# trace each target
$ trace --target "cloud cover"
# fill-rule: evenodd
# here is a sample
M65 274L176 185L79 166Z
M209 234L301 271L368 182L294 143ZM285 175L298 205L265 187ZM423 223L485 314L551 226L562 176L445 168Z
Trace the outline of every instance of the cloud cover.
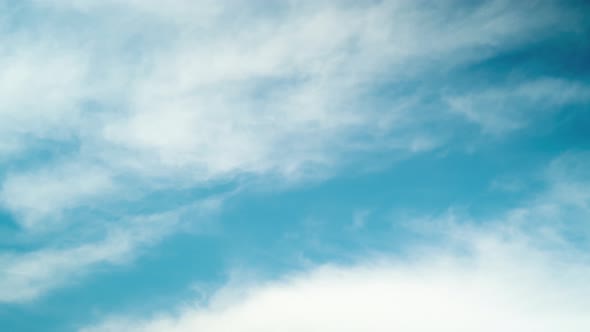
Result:
M590 274L587 257L580 259L536 249L514 238L508 240L488 234L483 237L474 236L456 252L438 248L403 260L386 258L373 261L369 260L355 266L322 266L304 274L292 275L282 280L250 285L230 285L216 293L208 303L182 305L172 313L161 313L148 318L111 318L97 325L79 330L86 332L139 331L145 332L217 331L327 331L482 331L586 331L590 326L589 298L590 290L586 282Z
M375 104L375 89L420 80L487 57L538 38L576 29L577 16L571 11L552 2L534 7L536 15L528 15L529 5L494 0L465 9L452 1L433 7L420 2L391 1L352 3L292 1L253 11L253 3L175 1L161 11L152 2L120 1L97 2L33 1L33 11L51 17L38 23L42 30L17 26L3 39L14 47L0 58L10 70L2 76L6 86L0 100L7 130L2 130L6 153L18 160L28 152L39 151L39 140L70 146L50 167L67 169L70 164L92 164L105 169L100 171L147 185L163 179L172 187L182 182L198 186L208 182L247 176L272 176L294 181L339 168L356 151L392 150L400 154L429 150L445 143L451 132L435 132L424 129L433 121L453 121L452 115L443 109L426 111L420 93L390 97L386 105ZM489 92L452 99L451 107L487 130L503 130L518 126L525 114L514 121L502 120L509 112L503 104L500 111L488 109ZM3 205L11 212L44 215L53 212L26 204L26 178L33 179L37 176L10 172L5 180ZM518 97L521 104L538 102L537 97L523 90L538 87L553 90L572 84L571 92L558 101L587 100L588 90L584 85L548 79L524 84ZM69 19L82 14L93 29L82 28L75 35L53 20L60 18ZM46 162L33 164L23 172L45 174ZM98 194L109 195L108 187L94 186ZM9 184L20 181L20 195ZM64 203L46 201L60 211ZM554 25L565 17L570 18L570 23ZM68 205L83 204L81 197Z
M487 131L502 132L527 121L529 112L513 114L504 107L488 108L490 99L514 100L529 106L546 101L540 95L557 105L588 102L586 85L547 78L523 82L515 92L502 89L473 93L457 93L448 108L429 108L422 91L407 94L393 92L384 103L377 91L411 82L424 81L532 41L576 29L581 16L551 0L537 7L500 0L486 1L465 9L453 0L436 6L420 1L369 1L365 2L289 1L262 9L262 2L174 1L163 8L157 1L75 1L41 0L26 2L16 19L2 13L2 47L0 54L0 159L4 168L0 193L0 205L14 216L20 232L33 236L80 227L79 210L92 212L96 205L106 209L120 201L142 201L142 194L188 187L199 188L227 180L239 183L245 178L298 183L309 178L331 176L352 160L354 152L385 151L402 155L426 152L449 143L455 125L467 119ZM65 249L42 243L36 252L3 254L1 263L8 275L0 287L4 301L29 301L67 283L64 275L117 261L144 246L141 236L129 231L131 246L118 250L119 243L107 237L95 243L78 242ZM443 133L429 128L433 121L450 124ZM558 98L545 92L564 89L571 92ZM31 24L13 23L21 18Z

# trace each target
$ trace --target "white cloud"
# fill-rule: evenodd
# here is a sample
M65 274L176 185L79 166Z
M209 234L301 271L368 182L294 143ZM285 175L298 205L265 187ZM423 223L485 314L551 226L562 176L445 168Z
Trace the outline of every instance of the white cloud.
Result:
M95 243L90 243L68 248L59 249L47 248L22 254L14 254L4 253L0 254L0 302L26 302L35 299L49 291L66 283L73 284L77 283L84 274L88 273L90 268L98 265L118 263L137 249L138 239L132 238L128 233L120 233L111 235L102 241Z
M569 13L551 4L535 7L536 15L529 15L530 8L505 1L490 1L456 13L452 0L443 6L429 6L411 1L351 3L293 1L255 12L252 2L175 1L164 6L154 1L33 1L48 16L89 15L93 29L82 29L79 34L71 34L54 20L39 21L45 32L20 27L6 41L15 43L17 52L0 55L8 69L0 84L6 87L0 95L0 109L6 110L1 150L8 153L33 147L35 139L52 139L79 147L80 153L72 153L64 165L97 163L106 169L96 171L120 177L132 176L147 187L156 177L172 184L189 183L198 186L205 182L252 175L294 180L331 172L347 161L352 152L360 150L390 149L414 154L434 149L446 139L421 127L419 103L409 109L396 107L407 102L403 97L388 108L371 106L371 89L387 80L391 84L428 77L428 73L485 57L499 50L536 38L538 33L553 33L552 23ZM57 213L65 206L82 205L94 195L65 195L62 203L37 207L39 218ZM3 198L17 215L35 214L31 199L25 194ZM12 174L18 178L31 178L47 172L45 163L20 174ZM73 193L81 190L79 183L71 180L72 189L64 189L67 184L46 188ZM29 187L23 182L18 192L34 192ZM93 189L108 193L110 186L97 186Z
M561 245L573 241L578 247L590 249L584 242L578 240L590 237L590 178L587 171L590 167L590 153L578 151L569 151L551 160L548 166L540 170L535 170L531 175L532 179L540 180L543 189L529 195L517 204L506 207L504 211L484 219L474 219L467 215L459 213L451 207L442 217L438 215L423 216L416 218L407 218L406 226L420 233L436 234L450 230L454 230L458 224L469 228L473 225L493 225L509 233L514 232L526 233L531 240L538 236L547 245ZM497 181L492 181L492 185L497 185ZM511 186L506 190L514 190Z
M182 306L172 313L160 313L149 318L137 318L113 317L97 325L81 329L85 332L140 331L144 332L219 331L297 331L451 331L586 331L590 326L590 289L586 281L590 274L590 270L584 261L573 261L551 252L535 249L514 238L510 242L487 234L472 241L457 251L438 249L413 255L409 260L382 259L353 266L323 266L303 274L292 275L277 281L254 284L231 284L214 295L209 302Z
M170 0L165 7L158 0L107 0L103 1L83 0L33 0L38 5L45 8L72 9L87 14L105 9L119 11L137 11L143 15L149 15L169 20L185 23L210 19L220 13L222 5L222 1L203 0L194 1L190 0Z
M60 245L44 246L38 249L23 253L5 251L0 254L0 303L22 303L34 300L57 288L81 282L88 274L102 267L106 267L129 262L139 255L141 251L157 243L172 233L185 222L189 215L193 224L202 222L219 209L224 197L216 197L201 201L169 211L151 215L133 216L126 218L113 225L107 225L105 234L100 235L97 240L95 235L87 238L77 236L73 239L68 239L66 246Z
M467 120L477 124L481 127L483 132L490 134L500 134L523 128L543 113L553 112L567 105L585 104L590 102L590 88L587 84L552 78L547 78L524 82L517 85L491 89L461 96L449 97L448 102L453 111L464 116Z
M8 160L10 156L27 149L28 145L33 145L40 140L69 141L73 139L80 129L80 103L87 94L86 79L88 68L87 60L82 53L74 50L61 48L60 45L52 45L51 41L10 38L0 35L0 42L10 45L10 49L0 50L0 130L0 139L3 143L0 147L0 158Z
M92 200L96 204L101 201L100 197L116 191L116 186L110 174L102 168L91 165L75 164L64 165L59 163L56 167L42 169L35 172L8 174L5 178L0 191L0 205L18 216L17 221L27 229L35 231L51 228L63 223L61 212L78 206Z

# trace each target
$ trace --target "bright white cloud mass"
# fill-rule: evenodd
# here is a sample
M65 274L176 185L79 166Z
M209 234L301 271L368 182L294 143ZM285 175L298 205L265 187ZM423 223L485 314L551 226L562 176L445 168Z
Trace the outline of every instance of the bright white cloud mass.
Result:
M589 303L590 290L586 285L589 270L586 262L572 261L514 243L504 243L492 238L476 240L468 245L469 251L465 256L446 252L429 253L426 257L412 257L412 261L378 261L352 267L325 266L284 280L256 285L231 285L221 290L206 304L184 304L172 313L158 314L148 319L111 319L96 327L81 329L85 332L138 331L263 331L457 331L584 331L590 326Z
M0 324L12 331L432 331L588 331L590 324L588 245L590 210L588 138L590 91L587 6L579 1L446 0L437 2L401 0L334 1L84 0L0 0ZM186 289L202 280L219 286L198 302ZM230 272L259 259L267 262L251 268L265 277L249 278Z

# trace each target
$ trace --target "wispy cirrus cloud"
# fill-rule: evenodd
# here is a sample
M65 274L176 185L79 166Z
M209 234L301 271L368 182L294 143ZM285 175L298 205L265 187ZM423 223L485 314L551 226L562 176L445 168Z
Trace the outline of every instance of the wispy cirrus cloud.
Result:
M85 234L63 241L53 241L37 249L25 252L13 252L7 251L0 253L0 303L26 303L37 299L49 292L64 285L81 283L91 272L131 262L145 249L154 246L190 220L193 230L198 223L202 224L219 210L223 197L214 197L160 213L126 216L115 223L107 223L103 227L91 226L97 228L101 232L82 232Z
M452 111L462 115L468 120L480 126L484 133L498 135L524 128L532 121L548 113L552 113L566 106L577 105L587 105L590 101L590 87L585 83L552 78L543 78L514 85L481 91L463 96L449 97L448 102Z
M576 22L574 13L551 2L535 7L536 15L528 15L529 7L496 0L455 11L453 1L437 8L409 1L390 1L347 4L292 2L252 13L250 3L199 3L178 0L163 10L154 10L153 2L115 1L103 2L35 1L32 10L56 17L81 14L94 18L88 22L97 29L83 29L74 36L54 21L40 22L45 32L21 30L32 43L16 44L14 55L7 58L10 75L3 75L10 87L1 108L9 111L7 125L20 131L6 130L2 142L19 142L23 154L35 147L30 138L58 138L57 143L75 145L74 152L60 157L66 168L71 162L103 165L116 176L133 176L147 183L164 177L171 183L184 182L199 183L251 175L271 175L289 179L304 178L321 170L338 168L360 146L371 149L392 149L401 153L423 152L441 145L450 135L428 131L420 122L422 105L420 96L393 96L387 105L373 104L374 89L429 77L431 72L438 72L479 59L556 31L552 23L566 16L573 18L569 25L559 25L562 30L574 29ZM459 107L469 120L490 123L503 117L493 112L479 113L465 107ZM174 20L186 14L195 15L202 10L206 19ZM57 45L48 54L31 41ZM457 100L454 105L473 103L473 98ZM38 165L32 172L43 172L44 162ZM443 109L435 118L448 119ZM135 17L132 22L121 22L122 17ZM15 201L11 209L17 213L19 204ZM7 144L6 150L14 150L13 144ZM396 106L411 104L411 109ZM11 174L22 179L28 175Z
M0 203L6 208L14 212L17 216L17 220L24 229L32 231L38 231L47 230L60 225L64 221L61 212L84 205L88 201L98 201L106 196L117 191L116 185L108 171L102 168L91 165L78 165L74 164L68 165L58 164L57 168L46 168L38 171L15 175L8 175L1 188Z

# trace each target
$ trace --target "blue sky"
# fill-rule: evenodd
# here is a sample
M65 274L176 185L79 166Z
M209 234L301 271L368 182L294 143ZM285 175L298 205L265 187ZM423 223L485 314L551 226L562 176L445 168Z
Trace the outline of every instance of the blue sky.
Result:
M156 332L219 331L588 331L590 327L590 110L590 6L583 1L326 1L231 1L79 0L0 1L0 331Z

